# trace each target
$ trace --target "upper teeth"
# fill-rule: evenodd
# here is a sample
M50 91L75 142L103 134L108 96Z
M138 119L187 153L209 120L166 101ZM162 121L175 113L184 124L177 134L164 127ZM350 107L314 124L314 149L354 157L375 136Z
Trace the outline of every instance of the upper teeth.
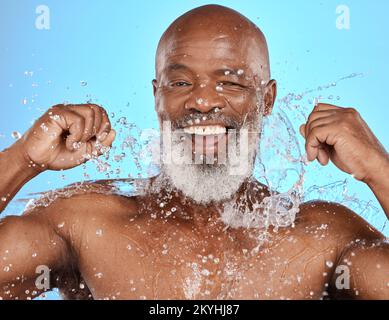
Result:
M186 134L205 135L217 135L226 133L226 127L221 126L217 125L213 125L215 126L191 126L183 129Z

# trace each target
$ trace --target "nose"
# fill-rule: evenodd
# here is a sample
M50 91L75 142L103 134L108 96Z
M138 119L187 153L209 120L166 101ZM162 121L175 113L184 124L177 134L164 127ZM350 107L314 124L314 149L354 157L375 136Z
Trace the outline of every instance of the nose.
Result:
M206 84L197 85L192 91L190 98L186 101L185 106L186 109L195 112L204 113L208 113L213 110L219 109L220 110L226 107L226 102L221 93L218 92L216 85Z

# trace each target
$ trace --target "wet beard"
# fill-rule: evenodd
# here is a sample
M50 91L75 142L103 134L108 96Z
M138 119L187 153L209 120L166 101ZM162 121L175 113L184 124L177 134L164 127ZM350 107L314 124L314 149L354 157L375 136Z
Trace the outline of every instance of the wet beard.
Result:
M208 204L212 202L218 202L229 199L235 194L246 178L243 176L230 176L226 165L191 165L173 166L169 165L164 168L164 172L167 176L174 187L181 191L184 195L196 202L202 204Z
M237 174L230 173L236 171L228 159L225 164L196 164L190 163L190 158L182 164L163 164L161 171L162 176L166 179L171 186L179 190L187 197L200 204L206 205L215 202L222 202L233 198L243 183L251 176L254 166L255 158L258 147L258 142L256 138L253 142L248 144L248 153L247 166ZM172 151L173 154L182 154L183 147L179 141L173 142Z

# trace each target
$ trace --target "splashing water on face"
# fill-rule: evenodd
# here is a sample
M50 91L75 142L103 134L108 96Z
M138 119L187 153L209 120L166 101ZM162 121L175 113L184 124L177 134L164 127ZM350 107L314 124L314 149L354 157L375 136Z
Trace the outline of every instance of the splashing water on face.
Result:
M311 186L304 191L303 187L306 163L304 152L292 123L300 124L305 122L315 99L324 99L323 92L336 86L342 81L360 76L355 73L328 84L297 94L291 93L280 99L272 115L263 119L263 128L260 145L253 170L253 178L269 187L270 196L266 197L259 203L253 203L253 210L237 210L236 204L226 203L220 219L228 226L234 228L261 228L265 230L271 226L281 228L292 226L302 201L318 198L325 196L330 200L352 205L370 217L375 215L380 211L369 203L365 203L348 194L347 189L348 181L337 181L321 187L317 186ZM104 155L98 158L94 157L84 168L84 175L79 183L72 184L66 188L32 195L41 196L36 199L20 199L13 202L27 203L26 210L30 210L37 206L47 206L58 197L68 197L81 192L90 192L119 194L127 196L139 195L144 193L147 186L147 178L158 175L160 168L153 159L154 155L159 152L160 144L158 130L142 130L134 124L129 122L126 117L115 115L116 120L114 125L118 130L117 143L109 150L104 150ZM105 180L95 181L88 181L83 177L89 177L94 167L96 171L96 176L104 175ZM328 95L328 100L334 99L334 95ZM127 178L122 177L127 173ZM310 107L304 107L305 103ZM342 188L342 192L336 192ZM306 103L302 101L307 98ZM319 91L320 95L316 96Z

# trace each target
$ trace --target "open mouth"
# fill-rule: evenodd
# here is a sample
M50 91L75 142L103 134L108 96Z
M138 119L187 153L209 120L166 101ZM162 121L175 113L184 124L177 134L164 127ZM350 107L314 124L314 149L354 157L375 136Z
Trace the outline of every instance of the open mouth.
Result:
M208 136L213 136L222 135L227 133L228 128L220 125L209 125L205 126L193 126L187 127L183 129L184 133L191 135Z
M222 152L227 149L228 134L228 130L233 129L222 125L195 125L183 128L183 132L187 137L187 142L190 143L191 141L192 153L194 154L213 157L217 158L218 152Z

